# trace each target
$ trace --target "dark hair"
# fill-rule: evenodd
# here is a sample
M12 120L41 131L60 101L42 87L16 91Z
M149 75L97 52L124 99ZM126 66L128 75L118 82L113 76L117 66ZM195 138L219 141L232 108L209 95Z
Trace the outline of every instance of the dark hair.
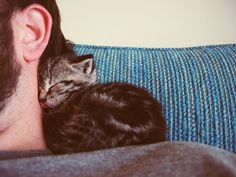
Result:
M20 65L13 59L14 57L14 53L13 34L13 30L11 26L11 18L14 11L13 1L5 0L0 0L0 68L0 100L0 112L1 112L7 103L4 101L8 98L14 93L18 81L18 77L20 74Z

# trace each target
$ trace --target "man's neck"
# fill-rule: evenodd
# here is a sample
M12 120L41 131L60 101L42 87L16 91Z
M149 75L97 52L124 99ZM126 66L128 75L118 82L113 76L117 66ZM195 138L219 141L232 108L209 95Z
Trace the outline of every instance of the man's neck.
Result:
M29 106L24 114L19 113L19 119L15 121L12 125L0 133L0 150L14 151L31 150L46 149L45 146L43 139L42 124L41 117L40 119L40 114L41 114L36 107L33 107Z
M19 83L24 83L19 85L15 94L11 98L8 103L5 109L0 115L0 124L2 120L8 120L6 128L0 132L0 150L14 151L46 149L43 136L42 124L41 115L41 110L40 106L38 102L37 81L37 77L33 78L32 79L32 75L38 75L35 73L22 73L19 79Z

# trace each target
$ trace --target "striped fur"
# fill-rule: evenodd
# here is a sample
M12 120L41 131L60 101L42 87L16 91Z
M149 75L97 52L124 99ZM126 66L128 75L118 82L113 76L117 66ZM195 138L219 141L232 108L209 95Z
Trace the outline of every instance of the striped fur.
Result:
M145 144L163 141L166 139L166 124L161 111L162 111L160 103L151 96L148 92L141 88L125 83L113 83L99 84L94 81L96 75L93 63L91 58L79 57L76 59L74 55L66 55L54 59L52 58L39 67L39 99L43 108L43 123L45 139L47 147L54 153L67 153L96 150L100 149L137 144Z

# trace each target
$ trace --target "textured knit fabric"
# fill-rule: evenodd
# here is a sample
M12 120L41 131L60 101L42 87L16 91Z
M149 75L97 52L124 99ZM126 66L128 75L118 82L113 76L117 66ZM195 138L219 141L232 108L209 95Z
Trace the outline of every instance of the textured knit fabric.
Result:
M168 125L168 137L170 141L178 140L179 141L190 141L199 142L221 148L229 151L236 152L236 43L229 45L223 45L199 47L169 49L133 48L107 47L81 45L77 45L75 49L80 55L91 53L93 54L97 69L99 82L114 82L112 81L127 82L145 88L157 99L161 102L163 109L163 114Z

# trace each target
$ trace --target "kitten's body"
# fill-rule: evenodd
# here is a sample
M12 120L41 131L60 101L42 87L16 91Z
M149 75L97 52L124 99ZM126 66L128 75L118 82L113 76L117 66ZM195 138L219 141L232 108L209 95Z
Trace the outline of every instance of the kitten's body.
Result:
M46 143L49 149L56 153L67 153L84 151L88 151L126 145L143 144L164 141L165 139L166 124L161 114L161 105L147 92L143 89L124 83L115 83L99 84L94 81L95 71L90 62L86 64L82 62L80 69L85 76L80 75L80 79L68 79L65 81L66 77L61 77L63 92L69 92L59 101L52 100L45 101L45 96L41 96L41 101L43 97L44 99L43 105L48 105L53 108L44 109L43 114L43 120L45 137ZM58 64L54 64L53 67L60 68ZM45 80L45 75L41 75L41 79ZM46 92L52 94L52 90L50 89ZM50 74L53 74L53 69L51 68ZM46 96L47 100L51 96ZM57 84L52 87L57 87L58 83ZM42 69L39 73L43 73ZM56 97L60 97L58 93ZM68 60L71 58L67 56Z

